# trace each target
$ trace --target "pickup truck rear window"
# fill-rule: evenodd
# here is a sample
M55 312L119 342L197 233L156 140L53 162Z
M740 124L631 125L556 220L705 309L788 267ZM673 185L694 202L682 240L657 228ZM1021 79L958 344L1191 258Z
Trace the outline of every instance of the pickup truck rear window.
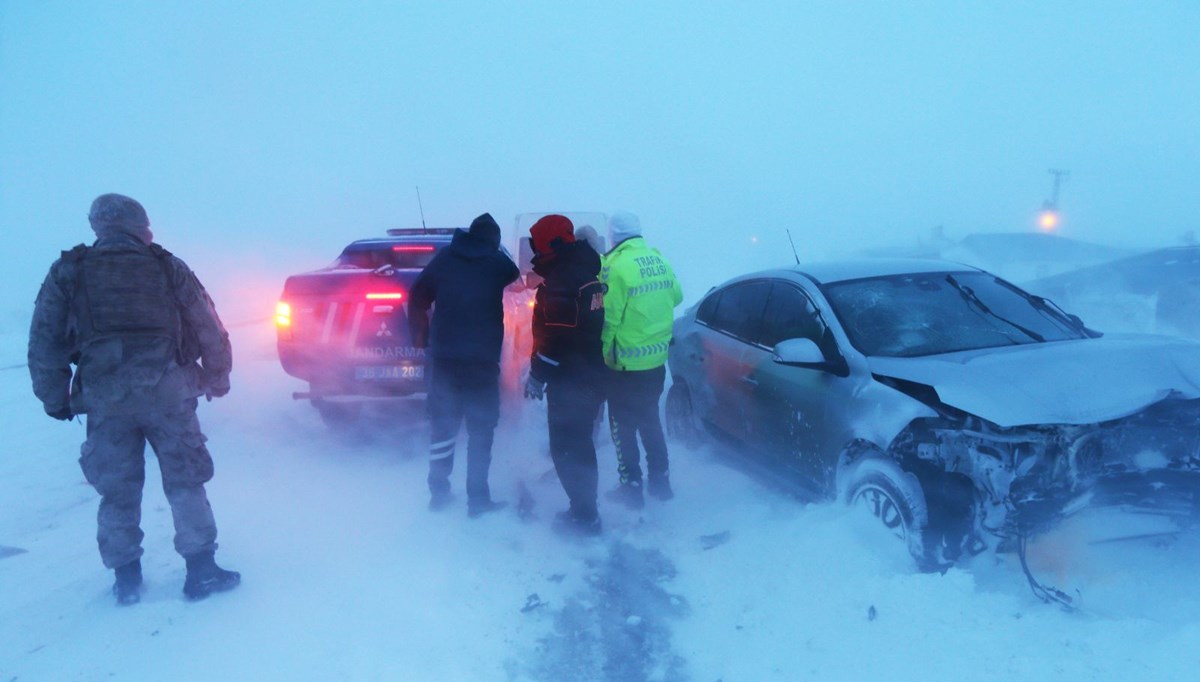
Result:
M444 244L428 243L406 243L402 244L375 246L366 248L347 249L340 256L335 267L348 268L375 269L384 265L389 265L397 269L424 269Z

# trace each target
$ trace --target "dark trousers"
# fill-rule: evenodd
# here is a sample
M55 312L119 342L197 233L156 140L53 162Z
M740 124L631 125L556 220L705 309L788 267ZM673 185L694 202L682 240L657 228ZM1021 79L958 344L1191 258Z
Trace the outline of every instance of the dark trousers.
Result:
M86 479L100 494L97 537L102 561L108 569L121 566L142 557L141 505L145 473L145 446L148 441L158 458L163 489L171 509L175 528L174 549L184 557L216 550L217 529L203 484L213 477L213 462L205 443L196 414L197 400L190 399L168 407L129 415L110 415L91 413L87 415L87 439L81 449L80 465Z
M659 402L665 383L665 366L649 370L637 371L608 370L608 409L611 433L618 459L619 480L623 484L642 481L642 471L639 464L640 456L637 439L639 435L646 452L646 469L651 478L668 474L668 454L659 414Z
M599 373L593 381L564 373L550 382L547 391L547 402L550 451L557 474L570 502L570 511L577 519L593 519L597 514L597 496L598 480L596 452L593 439L594 425L603 401L601 381L604 375Z
M487 363L433 359L429 365L431 373L428 406L431 422L430 464L428 482L431 492L444 492L449 490L449 477L452 472L457 435L464 420L468 437L467 448L467 478L466 489L469 500L490 500L488 477L494 432L499 420L499 363Z

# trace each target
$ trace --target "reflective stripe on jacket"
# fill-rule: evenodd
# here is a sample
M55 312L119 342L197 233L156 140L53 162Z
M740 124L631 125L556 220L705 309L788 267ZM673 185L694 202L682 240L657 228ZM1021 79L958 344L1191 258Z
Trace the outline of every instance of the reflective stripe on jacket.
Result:
M672 331L674 308L682 302L682 289L670 265L658 250L647 246L643 238L635 237L622 242L604 257L601 272L601 279L608 287L604 300L605 316L602 344L605 362L611 368L624 371L650 370L665 364Z

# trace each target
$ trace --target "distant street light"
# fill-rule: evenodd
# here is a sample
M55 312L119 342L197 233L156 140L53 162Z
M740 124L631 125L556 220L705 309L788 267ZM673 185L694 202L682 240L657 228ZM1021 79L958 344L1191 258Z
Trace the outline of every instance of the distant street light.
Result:
M1049 171L1054 177L1054 181L1051 198L1044 202L1039 218L1039 227L1045 232L1055 232L1061 224L1061 217L1058 208L1058 202L1061 183L1070 172L1063 170L1050 169Z
M1043 231L1052 232L1056 230L1060 222L1060 218L1056 210L1044 208L1039 218L1039 225Z

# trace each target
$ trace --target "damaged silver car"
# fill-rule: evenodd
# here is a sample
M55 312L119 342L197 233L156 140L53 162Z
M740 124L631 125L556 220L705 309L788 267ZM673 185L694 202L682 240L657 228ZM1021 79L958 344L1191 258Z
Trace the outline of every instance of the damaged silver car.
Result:
M714 289L676 321L668 365L673 379L666 406L668 428L683 437L706 431L734 444L736 455L768 464L822 496L862 506L902 538L921 566L936 569L988 548L1023 548L1025 539L1086 506L1115 505L1141 512L1190 517L1196 512L1200 477L1200 343L1162 336L1102 335L1046 299L1032 295L985 271L940 261L856 261L765 271L737 278Z

